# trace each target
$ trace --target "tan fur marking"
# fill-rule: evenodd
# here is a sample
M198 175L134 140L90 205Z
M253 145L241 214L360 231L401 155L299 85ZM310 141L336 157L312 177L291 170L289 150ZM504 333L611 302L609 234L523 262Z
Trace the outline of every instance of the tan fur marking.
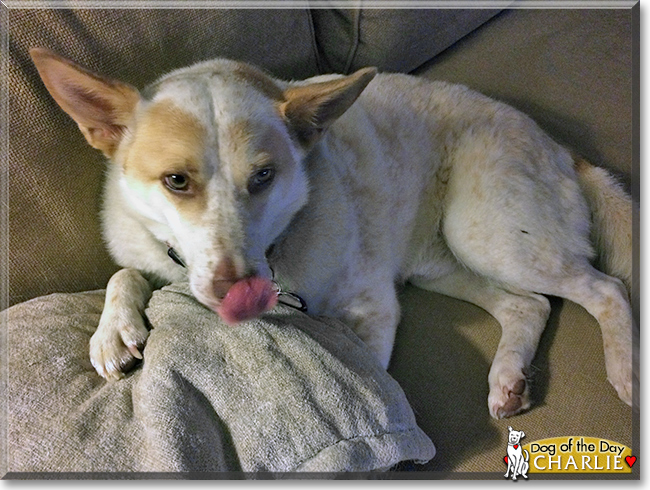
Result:
M289 123L298 139L305 147L310 147L320 137L324 130L350 107L368 84L375 76L378 71L374 68L364 68L351 75L327 81L291 87L286 90L284 94L286 101L276 106L280 115Z
M140 98L138 91L131 85L95 74L47 49L35 48L29 51L46 87L59 106L75 120L89 144L109 157L113 156L123 135L124 127L130 123L135 109Z
M275 83L272 79L259 69L244 63L238 63L233 72L234 75L246 83L251 85L267 97L273 100L282 101L284 100L284 93Z
M248 121L243 119L240 119L227 126L226 131L226 137L224 138L224 142L228 147L228 152L237 153L248 146L253 138L254 134L253 129Z
M578 173L583 172L587 170L591 167L591 164L585 160L585 159L578 155L574 153L572 153L572 157L574 161L574 165L576 170Z
M205 178L202 167L204 155L206 132L204 127L195 117L179 108L170 101L166 100L154 104L138 121L134 140L123 163L125 174L146 184L158 184L163 186L163 179L165 175L176 173L187 174L191 178L190 190L186 193L175 193L165 190L171 198L177 201L180 212L189 217L200 214L206 204L206 198L204 194Z
M238 188L245 188L247 182L250 175L250 167L249 163L251 155L251 146L255 133L248 120L241 119L234 122L226 127L224 137L220 138L224 142L227 155L225 161L231 165L232 173L235 184Z
M227 146L228 157L224 160L231 166L234 184L240 189L245 189L250 176L257 170L261 169L275 161L286 161L288 157L286 150L280 143L281 139L272 131L266 130L262 132L255 130L248 120L238 120L228 126L225 130L225 136L221 139Z

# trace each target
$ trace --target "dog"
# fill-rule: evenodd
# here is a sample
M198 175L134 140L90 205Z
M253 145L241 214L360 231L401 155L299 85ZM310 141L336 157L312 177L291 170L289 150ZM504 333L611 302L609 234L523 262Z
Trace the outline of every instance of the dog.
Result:
M523 477L526 479L528 478L527 474L529 466L529 453L521 447L520 442L525 436L524 431L515 431L509 425L508 429L509 433L508 439L507 458L508 469L504 477L508 478L510 474L513 481L516 481L518 475Z
M526 115L463 86L364 68L350 75L322 75L304 81L283 82L248 64L220 58L170 72L141 91L126 83L95 74L45 48L29 51L45 86L59 106L73 118L90 145L104 153L109 163L101 217L105 241L116 262L123 267L108 281L104 311L90 343L90 358L100 376L116 380L141 357L148 333L142 313L154 289L174 281L188 281L195 298L231 324L261 315L277 303L276 283L302 300L311 314L337 317L354 330L373 352L383 367L388 367L400 314L395 286L405 282L478 305L499 320L503 334L489 373L488 411L495 419L513 415L530 407L528 371L551 308L545 295L564 297L583 306L601 325L608 378L622 400L631 405L633 319L628 296L632 273L632 201L612 176L557 144ZM598 251L604 273L590 265Z

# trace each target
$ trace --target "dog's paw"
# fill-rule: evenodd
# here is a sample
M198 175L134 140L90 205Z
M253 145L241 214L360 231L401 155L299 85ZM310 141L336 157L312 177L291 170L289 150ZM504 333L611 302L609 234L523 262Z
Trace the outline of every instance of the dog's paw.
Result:
M623 362L619 363L616 367L607 366L608 380L616 390L619 397L625 403L630 406L632 405L632 371L631 362L629 359L627 363Z
M627 381L620 384L611 382L618 394L619 398L629 406L632 406L632 385L631 381L627 382Z
M137 361L143 358L142 351L149 333L141 316L137 315L127 315L131 318L110 317L106 319L103 317L97 330L90 340L90 360L97 373L108 380L115 380L119 379L134 366Z
M491 416L496 419L506 418L514 415L530 407L529 392L529 384L524 375L521 372L517 375L505 377L503 375L498 378L505 380L503 382L491 383L490 392L488 398L488 405Z

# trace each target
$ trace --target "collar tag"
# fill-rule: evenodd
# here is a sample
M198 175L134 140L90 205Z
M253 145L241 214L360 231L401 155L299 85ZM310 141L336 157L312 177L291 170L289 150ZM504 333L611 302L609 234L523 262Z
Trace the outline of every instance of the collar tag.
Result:
M277 282L273 281L274 284L277 290L278 298L278 302L302 312L307 312L307 305L305 301L298 295L294 293L283 291L282 290Z
M278 302L302 312L307 312L308 308L306 302L298 295L294 293L283 290L280 285L275 279L275 271L271 265L269 264L272 276L272 281L277 291L278 297ZM268 259L268 253L267 256Z

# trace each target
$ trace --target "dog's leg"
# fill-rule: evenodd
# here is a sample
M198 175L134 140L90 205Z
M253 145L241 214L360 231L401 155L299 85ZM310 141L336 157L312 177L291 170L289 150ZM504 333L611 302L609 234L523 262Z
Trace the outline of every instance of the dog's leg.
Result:
M149 334L144 322L144 310L152 292L152 285L135 269L122 269L112 276L107 286L105 305L98 327L90 341L90 356L91 362L99 374L107 379L118 379L123 376L123 372L129 369L137 359L142 359L141 350Z
M368 289L357 295L343 308L345 312L343 319L370 349L375 355L384 369L388 368L395 338L396 331L400 316L400 309L393 281L375 281L371 284L377 284L376 288Z
M632 405L632 381L633 377L632 364L633 327L634 323L631 307L628 300L627 290L621 281L606 275L586 263L582 265L575 265L574 270L548 290L548 294L564 297L584 307L598 322L602 331L607 378L617 391L619 397L628 405Z
M497 419L510 416L530 407L529 388L526 375L535 354L539 340L544 329L550 313L550 304L545 297L535 294L520 295L510 293L498 287L486 279L463 269L458 269L452 274L433 280L413 277L410 281L417 286L475 304L490 313L502 326L502 335L489 375L489 387L488 406L491 415Z
M514 477L523 475L522 474L522 466L524 461L523 460L523 454L520 454L520 455L517 461L516 469L514 473Z
M522 476L526 479L528 479L527 472L528 474L529 465L528 460L524 460L522 463L522 467L521 476ZM527 450L523 452L526 454L528 454ZM522 455L522 460L524 457L522 453Z

